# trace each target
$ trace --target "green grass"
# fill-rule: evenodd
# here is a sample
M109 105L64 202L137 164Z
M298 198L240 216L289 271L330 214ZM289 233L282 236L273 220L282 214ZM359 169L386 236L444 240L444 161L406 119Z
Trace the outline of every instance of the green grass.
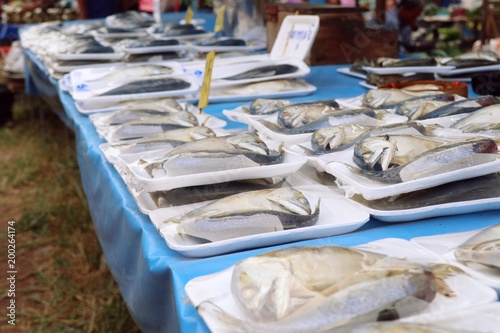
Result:
M3 245L6 239L7 221L16 220L16 263L18 271L16 286L17 319L16 326L7 325L4 320L0 324L1 332L140 332L129 315L118 288L108 269L103 263L102 251L96 237L81 183L76 156L74 136L48 107L35 97L18 96L14 111L14 126L0 128L0 204L2 214L0 240ZM3 278L0 282L0 293L4 294L8 287ZM6 306L8 298L4 297L0 299L0 307ZM2 260L7 261L4 254Z

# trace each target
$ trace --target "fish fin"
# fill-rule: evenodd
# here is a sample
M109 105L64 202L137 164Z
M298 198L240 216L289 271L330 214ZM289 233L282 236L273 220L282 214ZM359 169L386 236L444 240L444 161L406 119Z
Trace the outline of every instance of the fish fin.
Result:
M435 264L430 267L432 272L435 276L436 286L436 292L446 297L452 298L457 296L456 294L446 281L447 278L460 274L465 274L463 270L455 266L447 264Z
M200 314L204 313L209 316L217 318L225 324L231 327L234 331L232 332L247 332L244 328L246 326L244 321L238 318L237 318L223 310L222 308L212 302L208 300L200 303L196 308Z
M319 155L318 153L313 150L308 148L304 146L299 144L298 147L299 147L307 154L305 155L311 156L315 156Z

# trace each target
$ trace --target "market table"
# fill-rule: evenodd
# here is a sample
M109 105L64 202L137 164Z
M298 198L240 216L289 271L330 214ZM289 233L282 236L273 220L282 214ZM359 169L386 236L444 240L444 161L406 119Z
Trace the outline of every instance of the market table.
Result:
M185 284L194 277L215 272L230 266L238 260L270 249L258 249L202 259L188 258L169 248L147 216L139 211L138 207L126 186L114 168L101 153L99 145L105 141L99 137L88 117L78 112L70 95L60 90L56 80L50 78L42 63L29 51L25 49L28 92L35 92L55 102L54 97L58 96L59 114L68 127L74 129L78 160L83 185L95 229L110 269L120 288L123 297L134 320L143 332L208 332L208 329L194 307L188 303L184 288ZM493 210L462 215L441 217L402 223L384 223L372 218L361 228L349 234L298 242L279 246L332 244L349 246L389 237L409 239L414 237L472 230L500 222L500 210ZM313 95L292 99L296 101L358 96L367 90L358 84L358 79L338 73L337 68L346 66L321 66L312 68L310 73L305 79L319 88ZM217 117L225 118L221 110L235 108L242 102L210 104L204 111ZM239 128L245 125L228 121L228 128Z

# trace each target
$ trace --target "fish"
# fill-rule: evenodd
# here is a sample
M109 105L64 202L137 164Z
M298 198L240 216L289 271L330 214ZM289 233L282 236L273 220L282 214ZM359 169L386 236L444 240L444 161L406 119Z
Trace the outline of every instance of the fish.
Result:
M394 211L414 209L458 202L462 202L500 197L500 174L494 173L483 176L470 178L465 182L462 180L448 183L430 188L397 195L374 200L366 200L362 195L356 194L349 198L360 203L367 207L382 211Z
M279 64L277 65L272 65L257 67L238 74L221 78L224 80L241 80L259 78L274 76L279 75L290 74L298 71L300 69L296 66L287 64Z
M434 57L420 58L406 58L404 59L394 58L381 57L376 60L376 67L410 67L433 66L437 66L437 61Z
M338 103L334 100L320 100L316 101L294 103L284 106L278 110L278 116L277 121L278 125L284 128L293 128L302 126L320 118L324 116L341 110Z
M207 172L211 172L283 163L284 158L284 153L282 147L275 151L270 149L263 140L253 133L244 132L238 134L204 139L186 143L178 147L171 150L156 160L152 161L143 160L141 163L146 171L151 177L162 176L166 174L170 176L176 176Z
M150 135L146 137L139 139L111 143L109 148L118 151L120 155L142 153L154 150L162 149L162 150L174 148L184 143L198 140L210 137L215 137L216 135L212 129L204 126L192 126L194 127L189 127L174 129Z
M198 126L199 124L197 119L191 112L183 111L160 116L140 119L119 125L109 127L107 131L111 141L115 141L136 139L171 130L181 128Z
M99 126L106 126L121 125L129 122L136 121L147 118L151 118L161 116L167 116L173 112L169 111L152 109L134 107L121 110L100 116L98 122ZM181 111L174 111L177 112L183 112Z
M377 86L398 82L403 82L419 80L434 80L435 78L434 73L417 73L408 75L398 74L376 74L372 72L366 74L365 82L370 85Z
M157 79L145 79L128 82L111 89L99 94L94 95L97 96L114 96L118 95L139 94L158 92L180 90L189 88L191 85L190 83L182 79L176 78L159 78Z
M500 104L500 98L490 95L477 97L459 100L455 101L443 106L439 107L428 113L419 117L420 120L442 117L459 114L472 112L491 105Z
M425 135L426 131L425 127L415 122L408 122L404 123L398 123L381 126L365 126L354 123L352 124L324 127L314 132L311 138L311 145L313 153L327 153L344 150L354 145L358 140L372 136L388 134L420 134Z
M364 125L374 126L378 124L377 113L371 109L340 109L340 110L326 115L320 118L301 126L292 128L277 126L271 129L289 135L307 133L312 133L323 127L329 126L333 126L356 123ZM260 122L266 124L262 119Z
M168 219L163 223L175 223L177 232L180 236L198 239L203 242L214 242L246 236L258 234L305 227L315 225L319 216L319 205L316 206L316 210L312 211L311 204L301 191L290 187L284 187L275 189L266 189L244 192L228 196L202 206L183 215Z
M239 332L324 332L339 326L353 323L380 320L391 320L410 315L423 309L435 298L437 291L436 279L431 269L416 263L363 250L337 246L298 246L268 252L239 261L234 265L231 280L231 296L248 319L244 320L231 316L210 301L198 304L198 311L204 314L211 313L230 326L237 327Z
M394 321L392 322L377 322L343 326L330 331L327 333L472 333L477 331L458 329L455 327L447 327L430 323L422 324L424 323L416 323L408 322Z
M440 94L425 96L417 97L406 100L395 105L394 113L400 115L405 116L412 120L416 120L439 107L446 105L452 102L456 101L456 96L451 94Z
M358 141L354 146L353 161L359 168L360 173L371 179L386 183L396 183L423 178L489 162L495 161L498 148L494 140L483 138L473 138L461 141L453 141L431 137L404 135L386 135L384 136L375 136ZM355 172L355 168L350 169Z
M183 205L206 201L219 199L239 193L264 189L283 187L287 177L277 177L275 178L267 178L240 180L203 185L182 187L173 189L166 191L158 191L149 193L153 201L158 208L163 208Z
M487 267L495 269L497 273L500 273L500 223L498 223L483 229L460 245L454 250L454 255L457 260L462 263L468 265L472 263L483 265Z
M457 121L450 126L453 128L459 129L466 132L478 132L482 129L486 129L495 128L495 124L496 125L500 124L500 105L494 104L474 111L463 118Z
M406 100L420 96L433 95L440 94L441 92L433 90L429 91L421 91L417 92L393 88L377 88L379 89L374 89L367 92L363 95L362 102L365 106L375 108L390 108L394 107L399 103Z
M292 104L293 102L286 100L280 100L260 98L251 102L248 108L244 108L243 111L246 113L254 115L266 115L271 114L279 110L283 107Z
M247 45L245 40L236 38L225 38L227 39L211 40L203 41L196 45L203 46L245 46Z

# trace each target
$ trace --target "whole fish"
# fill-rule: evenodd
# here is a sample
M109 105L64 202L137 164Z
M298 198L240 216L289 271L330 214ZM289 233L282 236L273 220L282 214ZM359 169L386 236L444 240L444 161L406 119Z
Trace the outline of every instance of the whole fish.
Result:
M282 100L268 99L260 98L255 100L250 104L248 108L244 108L243 111L250 114L255 115L266 115L271 114L279 110L283 107L292 104L292 102L287 100Z
M500 105L496 104L489 106L485 107L472 112L465 117L457 121L451 125L452 128L456 128L466 132L478 132L482 129L496 128L494 126L500 124Z
M420 96L433 95L440 94L441 92L433 90L429 91L421 91L417 92L393 88L381 88L377 89L374 89L367 92L365 94L362 101L364 105L374 108L391 108L396 106L396 104L406 100Z
M384 211L392 211L414 209L444 204L494 198L500 196L500 175L497 173L467 179L467 183L462 180L448 183L430 188L397 195L380 199L372 200L367 200L361 195L353 195L351 199L373 209Z
M153 65L140 65L138 66L125 66L112 69L112 72L94 78L86 81L92 82L97 81L103 81L126 80L132 77L134 78L139 77L162 75L165 75L173 73L173 69L167 66Z
M455 101L448 104L440 107L426 114L419 117L419 119L428 119L460 114L465 113L469 113L491 105L500 104L500 98L493 96L489 95Z
M250 70L234 75L222 78L225 80L241 80L257 78L268 77L273 76L293 73L298 71L300 69L296 66L287 64L280 64L276 65L271 65L259 67Z
M454 253L456 259L460 262L465 264L476 263L499 270L500 268L500 222L484 229L463 243L458 246Z
M286 134L294 134L311 133L321 128L329 126L333 126L356 123L364 125L374 126L378 124L377 113L371 109L343 109L333 112L299 127L290 128L277 126L279 132Z
M446 105L456 100L456 96L449 94L437 94L428 96L416 97L399 103L395 106L394 111L397 114L405 116L412 120L419 119L423 116L439 107Z
M106 91L94 96L112 96L119 95L138 94L158 92L180 90L189 88L191 85L190 83L184 80L176 78L159 78L157 79L146 79L129 82Z
M418 323L404 322L397 321L395 322L378 322L343 326L330 331L327 333L473 333L475 331L446 327L439 325Z
M286 181L286 177L278 177L274 178L266 178L243 180L238 180L204 185L192 186L177 188L166 191L149 192L150 196L158 208L163 208L183 205L205 201L220 199L232 195L244 192L281 187Z
M166 223L178 223L177 231L181 237L189 236L205 241L213 242L245 236L311 226L317 222L319 215L319 204L313 213L310 204L306 197L298 190L288 187L274 189L267 189L238 193L212 202L181 216L168 219Z
M161 116L146 118L133 121L115 126L110 126L108 130L111 141L127 140L136 139L171 130L181 128L198 126L198 119L191 113L186 111L182 111Z
M365 138L373 136L389 134L425 134L426 130L424 126L414 122L407 122L405 123L399 123L380 126L365 126L357 124L350 124L337 126L333 126L322 128L314 132L311 138L311 146L314 153L328 153L347 149L353 145L359 140Z
M96 124L100 126L106 126L121 125L130 122L137 121L141 119L148 118L152 118L160 116L167 116L173 112L169 111L152 109L133 107L135 108L128 108L107 114L99 114L98 113L99 117L93 117L93 119L96 119ZM181 111L174 111L177 112L183 112Z
M341 111L338 104L335 100L320 100L317 101L293 103L285 106L278 110L278 116L277 121L278 125L284 128L294 128L302 126L329 114L336 112Z
M284 154L281 148L277 151L272 151L256 134L250 133L241 133L232 135L204 139L186 143L178 147L171 150L160 158L154 161L141 161L146 171L154 178L156 174L164 176L165 170L167 175L174 176L197 173L219 171L264 165L277 164L282 162L284 158Z
M225 38L227 39L209 40L203 41L196 45L203 46L246 46L246 41L242 39L234 38Z
M498 149L496 144L492 139L476 138L455 142L434 138L403 135L387 135L383 136L377 136L358 141L354 147L353 161L360 168L360 172L369 178L386 183L395 183L422 178L488 162L495 161Z
M198 140L210 137L214 137L217 135L210 128L203 126L193 126L195 127L178 128L155 134L139 139L122 142L111 143L109 147L118 151L121 155L128 154L133 154L146 152L154 150L174 148L184 143Z
M278 79L276 80L264 81L235 86L236 87L227 87L219 89L214 89L210 91L210 96L226 96L230 95L241 96L247 96L251 95L260 94L263 92L269 93L282 92L302 90L309 88L310 86L308 83L300 79Z
M233 297L242 308L250 319L246 320L234 318L209 301L201 303L197 310L203 313L211 312L221 320L241 332L324 332L339 326L359 322L396 319L422 310L435 298L437 288L436 278L430 269L419 264L366 251L332 246L312 247L298 247L290 252L287 248L262 254L255 260L251 258L242 260L234 266L231 287Z

